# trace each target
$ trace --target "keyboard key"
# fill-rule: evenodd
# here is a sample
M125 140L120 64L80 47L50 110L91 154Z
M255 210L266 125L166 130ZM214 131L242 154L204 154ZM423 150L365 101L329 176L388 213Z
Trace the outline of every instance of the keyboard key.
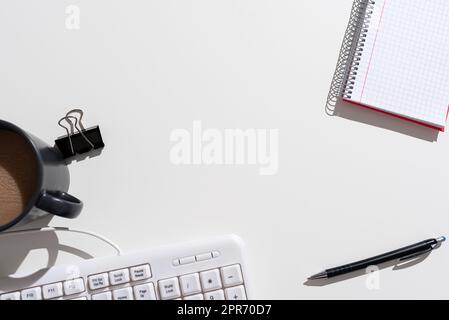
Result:
M197 295L193 295L184 297L184 300L204 300L204 298L203 294L195 294Z
M134 287L133 289L134 291L134 295L136 300L156 300L156 296L154 287L153 283L147 283L145 284L139 285Z
M133 300L133 294L131 286L126 288L118 289L113 291L113 296L114 300Z
M64 282L64 291L65 295L71 295L83 292L85 291L84 280L81 278L77 278L79 279L69 280Z
M179 285L178 278L174 277L176 278L172 278L164 280L159 281L159 290L161 298L165 300L170 299L174 299L180 297L181 294Z
M36 288L32 288L24 290L21 291L21 299L24 300L42 300L41 289L40 287L34 287Z
M191 274L179 277L181 288L183 295L190 295L201 292L201 287L198 273L194 273L196 274Z
M21 299L21 295L20 292L13 292L9 293L3 294L0 296L0 300L19 300Z
M63 287L61 282L57 283L45 285L44 285L42 289L44 299L51 299L61 297L63 296Z
M87 300L87 297L83 296L81 297L74 298L72 299L68 299L71 300Z
M96 294L92 295L92 300L112 300L112 295L111 291L105 291L107 292L103 292Z
M145 264L147 265L144 265L133 267L130 269L132 281L136 281L143 280L151 278L151 272L149 264Z
M117 270L109 272L110 282L111 285L115 285L122 284L126 283L130 281L130 277L129 270L127 269L120 269L122 270Z
M225 300L224 290L218 290L216 291L208 292L204 294L205 298L205 300Z
M181 265L183 265L192 263L196 262L195 257L196 256L191 256L189 257L180 258L179 260Z
M243 286L236 286L238 287L227 288L225 291L226 299L229 300L246 300L246 295L245 290Z
M202 286L204 291L210 291L214 290L219 289L222 287L219 270L217 269L216 269L208 271L202 272L201 271L200 275Z
M208 253L200 254L196 256L196 261L203 261L207 260L212 259L212 253L210 252Z
M96 290L108 287L109 285L109 280L108 275L107 273L103 273L101 274L93 275L88 277L89 288L92 290Z
M241 270L240 265L231 265L233 266L229 266L221 268L221 272L224 286L227 287L233 286L237 286L243 284L243 278Z

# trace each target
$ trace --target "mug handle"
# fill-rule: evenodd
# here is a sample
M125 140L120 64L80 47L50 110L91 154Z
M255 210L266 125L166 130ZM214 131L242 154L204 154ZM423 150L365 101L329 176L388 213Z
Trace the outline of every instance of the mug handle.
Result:
M71 195L65 192L59 191L49 191L47 190L42 192L41 196L36 205L36 207L51 214L63 217L72 219L77 217L80 213L83 207L83 202Z

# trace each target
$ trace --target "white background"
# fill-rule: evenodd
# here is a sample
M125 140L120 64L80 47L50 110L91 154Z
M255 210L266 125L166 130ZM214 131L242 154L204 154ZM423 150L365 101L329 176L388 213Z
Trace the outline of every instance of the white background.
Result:
M119 244L125 252L215 235L234 233L246 240L255 298L296 299L329 298L447 298L449 255L445 245L420 264L401 270L384 269L380 274L380 290L368 290L363 276L321 287L303 286L307 277L324 269L433 237L449 233L447 190L449 151L447 134L442 134L435 143L418 138L413 124L401 131L325 115L324 105L353 0L277 1L246 0L130 1L15 1L4 1L0 15L0 117L24 128L50 143L64 132L56 123L71 107L83 106L86 113L85 125L100 124L107 147L101 156L71 165L71 193L85 201L85 209L77 220L52 219L51 225L89 229L109 237ZM173 166L169 160L170 132L177 128L190 129L194 120L201 120L206 128L274 128L280 131L280 168L276 176L260 176L256 166ZM97 255L114 254L105 246L92 238L61 236L61 242ZM3 246L2 256L10 248L9 259L0 259L3 276L20 265L20 240ZM65 6L76 4L81 8L81 30L70 31L65 28ZM45 265L45 255L32 252L21 269L32 271ZM76 259L68 254L60 254L60 262ZM404 125L393 121L393 128Z

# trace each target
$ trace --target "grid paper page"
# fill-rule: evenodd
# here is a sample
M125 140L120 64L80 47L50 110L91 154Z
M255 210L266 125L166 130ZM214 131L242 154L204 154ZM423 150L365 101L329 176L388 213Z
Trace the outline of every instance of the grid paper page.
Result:
M352 96L350 100L385 111L416 120L438 127L444 127L446 120L449 104L449 0L377 0L367 37L366 44L360 64Z

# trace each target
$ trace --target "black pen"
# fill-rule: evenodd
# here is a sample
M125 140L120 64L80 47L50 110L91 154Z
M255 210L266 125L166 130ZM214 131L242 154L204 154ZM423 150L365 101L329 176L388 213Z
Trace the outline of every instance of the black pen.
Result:
M446 240L446 237L441 237L439 238L426 240L415 244L367 259L334 268L328 269L309 278L309 280L327 279L346 274L355 271L365 269L371 266L375 266L387 262L397 260L402 261L412 259L431 252L433 250Z

